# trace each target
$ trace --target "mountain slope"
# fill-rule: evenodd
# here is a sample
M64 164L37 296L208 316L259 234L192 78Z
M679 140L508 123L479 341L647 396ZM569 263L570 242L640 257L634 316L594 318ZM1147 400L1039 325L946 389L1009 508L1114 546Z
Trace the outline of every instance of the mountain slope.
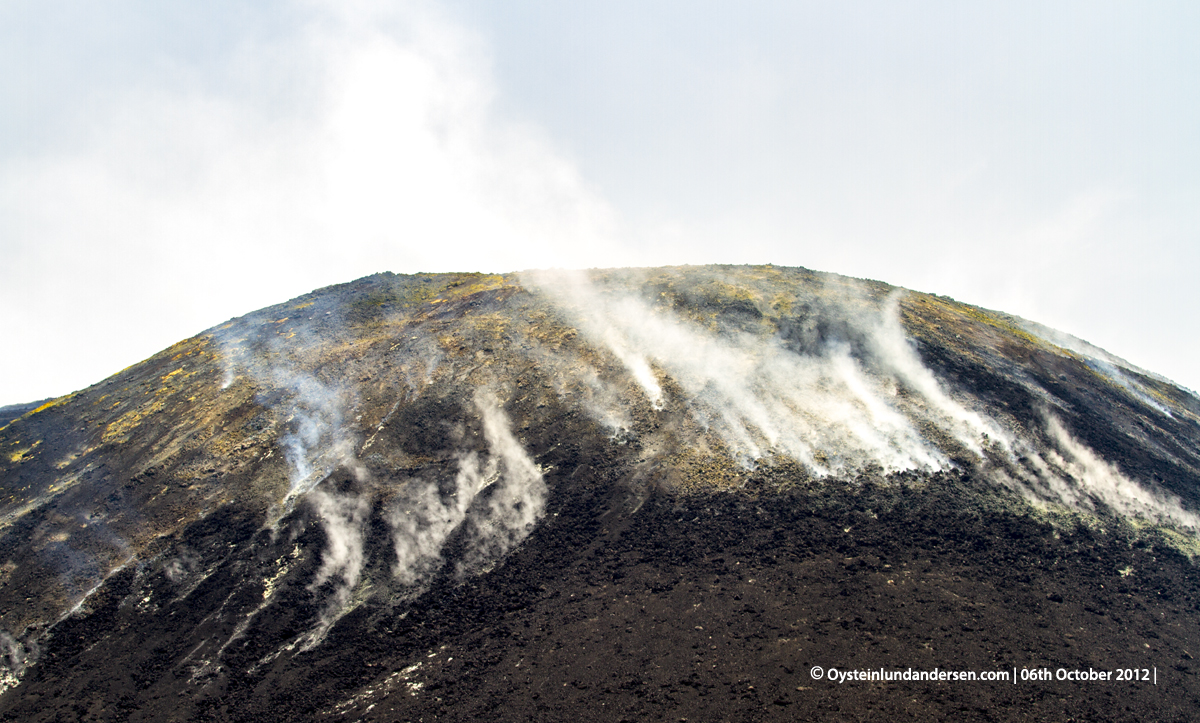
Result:
M0 625L8 656L2 719L294 720L333 717L551 719L612 709L612 719L858 717L874 710L979 718L1080 715L1096 719L1187 718L1199 699L1192 656L1200 646L1193 554L1200 497L1200 399L1086 345L1014 317L872 282L769 266L615 270L580 273L380 275L325 289L243 317L185 341L89 389L39 406L1 427ZM1161 683L835 683L810 677L810 666L968 670L1152 667Z

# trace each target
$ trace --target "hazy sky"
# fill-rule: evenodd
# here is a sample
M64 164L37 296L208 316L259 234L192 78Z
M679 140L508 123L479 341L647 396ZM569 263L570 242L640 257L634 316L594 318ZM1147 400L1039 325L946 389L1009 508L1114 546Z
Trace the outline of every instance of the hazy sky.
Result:
M776 263L873 278L1023 315L1079 336L1194 389L1200 388L1200 292L1200 6L1193 3L734 2L380 2L0 0L0 319L6 340L0 360L0 405L68 393L233 316L368 273L704 263Z

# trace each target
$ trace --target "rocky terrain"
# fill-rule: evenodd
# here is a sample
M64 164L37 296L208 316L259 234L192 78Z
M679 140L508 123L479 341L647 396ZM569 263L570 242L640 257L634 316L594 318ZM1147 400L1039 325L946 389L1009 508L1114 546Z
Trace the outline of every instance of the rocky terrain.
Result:
M1200 708L1200 577L1194 564L1200 508L1200 398L1073 338L1012 316L878 283L799 269L764 266L601 270L571 273L378 275L321 290L217 326L78 393L4 411L0 425L0 721L504 720L866 720L892 714L956 720L1191 720ZM827 669L1007 673L1008 680L843 680ZM1088 670L1112 673L1110 680L1056 679Z

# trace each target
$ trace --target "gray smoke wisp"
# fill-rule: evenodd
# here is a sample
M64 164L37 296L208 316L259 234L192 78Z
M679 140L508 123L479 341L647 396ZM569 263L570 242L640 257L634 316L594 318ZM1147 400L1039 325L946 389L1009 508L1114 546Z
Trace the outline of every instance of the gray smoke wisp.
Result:
M348 611L364 565L365 529L370 513L370 493L337 492L321 485L340 469L353 475L357 490L370 482L370 474L358 456L359 433L350 420L358 398L350 385L322 381L315 374L301 370L292 356L307 347L318 348L322 340L312 326L301 323L289 337L271 338L259 348L249 350L244 339L233 341L228 334L220 335L226 367L223 390L240 376L248 376L257 389L256 400L271 409L286 431L277 440L289 468L288 488L276 510L272 528L303 499L317 515L327 540L319 569L308 589L316 594L327 591L317 627L302 638L302 651L317 645L336 621ZM285 343L299 334L301 342Z
M444 360L444 353L440 346L432 339L427 336L410 335L410 338L402 342L397 342L397 346L403 346L403 360L400 365L400 369L410 392L414 394L433 381L434 374Z
M338 470L348 470L360 486L369 481L369 472L359 460L356 451L359 436L347 420L356 397L347 388L323 383L309 374L278 368L272 371L274 385L290 392L288 406L290 430L279 439L291 469L290 484L281 511L289 510L298 499L305 499L319 517L326 539L321 565L309 589L317 593L332 584L332 590L325 601L317 627L306 636L300 649L307 650L319 644L333 624L349 610L353 593L359 582L364 561L364 533L370 510L370 495L333 492L320 485Z
M467 451L459 455L457 473L450 489L442 490L436 483L413 479L390 516L396 560L394 573L400 584L418 587L445 564L443 550L450 537L462 528L465 550L455 569L460 576L476 573L504 555L527 536L544 512L547 490L541 471L511 432L509 420L494 397L486 392L476 395L475 406L481 419L488 452Z
M221 347L224 375L221 389L226 391L238 378L244 378L254 387L256 401L271 410L286 430L279 438L278 444L290 467L289 486L281 505L281 512L291 511L296 500L304 496L339 467L351 469L359 478L366 474L355 453L360 437L348 420L359 402L352 384L322 380L316 373L305 371L298 356L308 351L313 354L329 341L316 324L329 324L336 329L341 327L335 317L324 317L315 322L311 318L298 320L287 335L255 329L248 322L222 327L213 334ZM328 334L335 339L337 331Z
M356 456L357 434L346 422L348 411L353 407L354 395L349 388L325 384L310 375L289 370L274 370L274 381L280 387L290 390L288 431L279 441L292 470L288 501L306 494L339 467L352 468L359 477L366 474Z
M0 631L0 694L19 683L21 678L30 662L37 657L36 647L31 644L29 648L23 643L4 631Z
M628 400L614 384L603 378L597 370L586 361L565 348L551 349L532 340L525 353L542 369L549 371L550 383L560 400L579 404L590 417L607 431L612 439L626 439L631 433L633 423Z

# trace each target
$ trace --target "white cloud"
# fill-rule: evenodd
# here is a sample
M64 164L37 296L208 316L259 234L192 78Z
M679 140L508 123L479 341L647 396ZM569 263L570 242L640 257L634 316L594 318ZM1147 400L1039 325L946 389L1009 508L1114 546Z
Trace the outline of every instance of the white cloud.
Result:
M0 231L7 257L0 300L7 332L30 352L6 358L0 401L17 401L78 388L224 319L326 285L385 270L507 270L616 260L609 243L616 225L614 212L588 188L577 171L534 127L498 115L487 57L478 38L419 6L311 4L284 38L246 40L230 52L237 82L119 87L64 147L7 162L0 174Z
M875 278L1017 313L1074 333L1192 386L1196 342L1176 332L1200 311L1188 289L1197 269L1194 93L1195 13L1120 9L1099 13L1019 4L997 9L899 10L868 14L794 3L739 9L703 2L681 17L673 7L628 3L552 8L540 3L283 0L179 9L141 0L115 0L100 10L76 0L48 0L33 10L0 4L0 61L18 69L0 82L0 290L0 323L21 348L0 366L0 404L61 392L86 384L216 322L324 285L379 271L774 262Z

